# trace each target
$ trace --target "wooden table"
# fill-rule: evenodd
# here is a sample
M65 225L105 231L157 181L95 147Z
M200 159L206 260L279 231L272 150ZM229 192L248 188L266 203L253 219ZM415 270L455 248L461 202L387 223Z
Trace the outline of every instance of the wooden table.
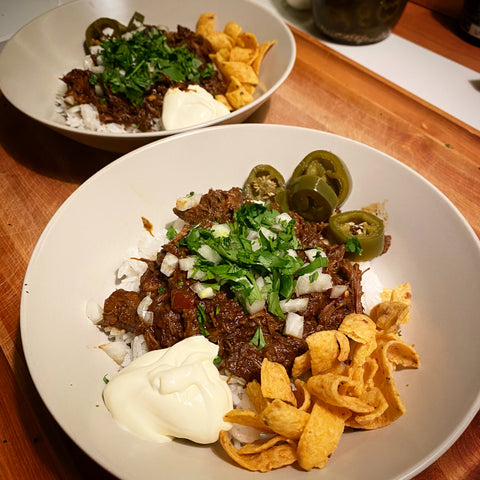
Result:
M23 279L29 258L43 229L62 202L86 179L119 156L78 144L55 133L31 120L12 107L0 93L0 313L0 479L109 479L113 478L76 447L54 420L38 396L25 364L19 330L19 305ZM311 37L293 29L297 44L298 57L291 75L274 96L250 121L296 125L320 129L352 138L386 152L414 169L445 193L480 236L480 132L466 125L339 55ZM395 32L410 40L480 72L480 49L466 43L455 35L452 20L410 2ZM480 416L479 414L455 444L438 460L414 479L419 480L463 480L480 478Z

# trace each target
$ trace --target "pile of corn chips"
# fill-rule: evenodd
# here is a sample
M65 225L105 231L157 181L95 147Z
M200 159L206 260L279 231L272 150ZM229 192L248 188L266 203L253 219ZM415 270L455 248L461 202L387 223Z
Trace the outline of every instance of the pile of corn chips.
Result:
M375 306L368 316L361 314L346 315L337 331L319 331L307 337L308 351L295 359L291 379L283 365L263 359L260 382L255 380L246 384L246 391L255 411L235 409L225 415L225 421L254 428L263 433L259 440L236 448L227 430L220 433L220 441L227 454L239 465L249 470L264 472L296 463L305 471L324 467L335 450L346 426L358 429L374 429L386 426L404 414L406 410L395 385L393 373L397 366L419 368L420 359L415 349L399 337L399 326L409 320L410 296L410 284L403 284L396 288L383 291L382 302Z
M254 101L253 92L259 83L258 76L261 64L265 55L274 44L275 40L267 41L259 44L255 35L249 32L243 32L242 27L234 22L227 22L223 31L216 31L214 27L216 17L214 13L203 13L197 20L196 33L203 36L210 44L214 52L210 57L215 66L228 81L228 87L225 95L216 95L215 99L225 104L230 111L238 109Z

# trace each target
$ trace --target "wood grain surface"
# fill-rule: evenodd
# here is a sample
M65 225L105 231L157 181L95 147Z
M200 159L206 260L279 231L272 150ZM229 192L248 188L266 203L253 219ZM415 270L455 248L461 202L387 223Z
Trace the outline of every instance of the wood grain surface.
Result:
M119 155L90 148L63 137L30 119L18 111L0 94L0 304L0 479L114 479L111 475L84 454L65 434L45 407L29 375L22 349L19 326L19 306L24 274L37 240L53 214L75 189L95 172L115 159ZM341 56L306 34L294 30L297 47L297 59L292 73L271 99L249 121L303 126L336 133L354 139L383 151L414 169L442 191L463 214L480 237L480 132L468 126ZM414 480L480 480L480 414L473 421L453 446L433 464L417 476ZM480 72L478 61L465 56L465 44L460 40L455 47L442 45L438 39L453 32L418 5L410 5L396 30L416 43L422 44L413 25L422 15L432 23L423 24L425 47L443 54Z

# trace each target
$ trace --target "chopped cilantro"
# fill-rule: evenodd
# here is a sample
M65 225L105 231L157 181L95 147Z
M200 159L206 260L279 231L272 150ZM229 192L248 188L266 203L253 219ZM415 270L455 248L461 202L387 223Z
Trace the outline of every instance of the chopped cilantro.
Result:
M158 295L159 295L163 294L166 290L167 289L163 286L159 286L161 287L158 287Z
M201 334L208 337L209 333L206 328L206 321L207 319L206 314L205 305L201 303L199 303L197 307L197 320L199 324Z
M325 267L328 266L328 261L327 257L317 256L312 262L306 265L298 271L296 272L298 275L302 275L313 272L319 268Z
M347 237L345 251L348 252L356 253L359 255L361 255L363 251L360 242L356 236L353 236L348 238Z
M161 30L154 27L132 33L128 38L111 38L101 43L101 49L99 53L103 60L104 70L102 74L92 75L90 83L95 84L99 82L99 77L103 77L103 82L114 94L121 93L134 105L142 105L144 101L143 96L152 86L159 82L166 76L173 82L199 83L201 79L210 78L215 72L213 65L209 62L204 68L201 60L188 50L187 46L171 47L167 44L167 38Z
M95 84L96 86L99 82L99 79L97 74L93 73L95 74L90 75L89 79L89 83L94 86Z
M266 345L262 330L260 324L257 328L255 333L251 340L250 339L249 345L253 345L257 347L258 350L261 350Z
M295 220L277 219L281 213L264 204L253 203L244 205L234 212L233 222L229 224L230 234L221 237L215 236L213 230L198 226L190 230L188 234L179 241L180 246L185 247L196 256L195 270L203 272L205 278L203 282L210 285L214 283L218 288L223 285L228 286L243 306L251 305L257 300L266 300L269 312L281 318L286 318L280 307L280 300L290 298L294 291L297 276L313 272L317 269L328 265L328 259L319 255L309 264L305 264L299 256L293 256L289 253L300 248L295 232ZM205 258L202 254L205 250L205 245L215 252L215 257ZM260 276L265 281L261 289L257 281ZM212 259L218 258L219 262Z
M309 277L310 284L311 283L312 283L316 280L317 280L319 275L318 271L316 271L312 273Z
M167 239L171 241L177 234L178 233L173 226L170 226L167 231L166 233Z

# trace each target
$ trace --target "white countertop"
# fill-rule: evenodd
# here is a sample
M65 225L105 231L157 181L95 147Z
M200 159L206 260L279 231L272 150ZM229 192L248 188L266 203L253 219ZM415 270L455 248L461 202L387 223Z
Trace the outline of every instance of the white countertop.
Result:
M383 41L373 45L351 46L336 44L323 38L314 25L310 11L300 11L289 7L285 0L251 0L275 11L293 26L314 36L335 50L464 122L480 130L480 73L470 69L393 34ZM22 26L37 16L52 8L68 2L70 0L0 0L0 47Z

